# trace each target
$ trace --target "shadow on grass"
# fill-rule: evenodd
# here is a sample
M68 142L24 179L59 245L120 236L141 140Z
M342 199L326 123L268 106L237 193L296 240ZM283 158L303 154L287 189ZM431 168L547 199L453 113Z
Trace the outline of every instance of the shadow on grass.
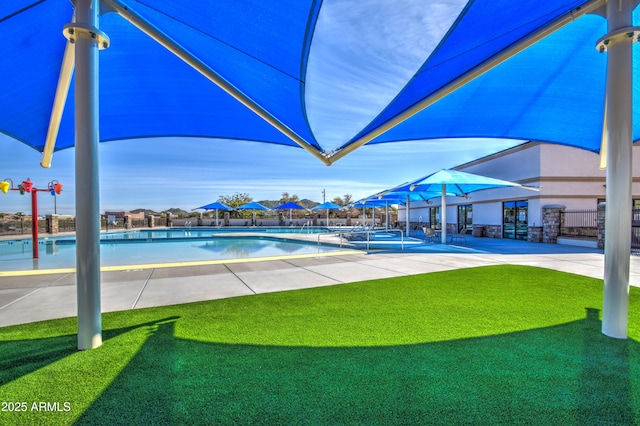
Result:
M633 397L633 388L639 384L636 371L640 357L640 346L637 341L609 339L601 334L597 310L588 309L585 319L561 325L502 335L423 344L376 347L293 347L233 345L188 340L175 337L175 320L159 324L133 358L103 393L78 419L81 424L406 424L430 423L453 424L469 423L480 424L633 424L639 408ZM70 345L60 340L58 356ZM22 351L37 353L36 349Z
M4 341L0 343L0 386L27 375L55 362L78 353L77 346L77 333L55 337L47 338ZM122 328L103 331L102 337L105 342L118 336L140 328L153 327L167 321L175 321L178 317L169 317L161 320L148 322Z

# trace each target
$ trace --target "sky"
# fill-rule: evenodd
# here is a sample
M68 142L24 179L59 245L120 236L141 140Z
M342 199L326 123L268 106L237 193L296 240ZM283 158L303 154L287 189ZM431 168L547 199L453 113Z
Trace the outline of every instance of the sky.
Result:
M188 138L166 138L100 143L100 211L123 211L144 208L160 211L174 207L190 210L236 193L246 193L255 200L279 200L284 192L319 202L337 197L349 194L358 199L444 168L449 168L518 145L521 141L479 139L465 140L414 141L364 146L328 167L301 148L245 141L203 140ZM465 3L461 0L395 0L324 0L311 47L306 82L307 112L312 130L322 147L337 148L368 124L401 89L434 49ZM0 179L11 178L16 184L29 177L37 188L46 188L49 181L56 180L63 184L63 193L55 198L45 193L39 193L39 214L57 214L74 215L74 149L55 152L51 169L40 168L41 154L30 147L0 134ZM12 191L0 195L0 212L31 212L30 198Z

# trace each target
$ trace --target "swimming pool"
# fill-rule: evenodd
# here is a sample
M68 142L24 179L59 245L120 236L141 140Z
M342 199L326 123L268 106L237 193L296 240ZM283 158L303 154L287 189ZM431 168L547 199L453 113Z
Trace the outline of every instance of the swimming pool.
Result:
M343 251L338 247L327 245L319 245L315 242L294 241L283 235L279 236L266 234L285 234L285 229L292 233L290 228L271 229L267 230L255 228L248 229L210 228L177 228L179 229L143 230L105 233L101 234L101 266L134 265L179 262L187 262L299 255L322 254ZM0 241L0 271L70 268L75 267L75 236L60 236L60 237L40 239L39 260L32 259L31 239ZM252 235L243 235L233 236L229 232L251 232Z
M236 227L232 228L198 227L196 228L178 228L156 229L144 229L138 230L109 232L101 234L101 240L132 239L155 239L198 238L207 238L217 234L241 233L278 234L313 234L326 233L330 231L327 227L310 227L302 229L298 227L280 227L258 228Z

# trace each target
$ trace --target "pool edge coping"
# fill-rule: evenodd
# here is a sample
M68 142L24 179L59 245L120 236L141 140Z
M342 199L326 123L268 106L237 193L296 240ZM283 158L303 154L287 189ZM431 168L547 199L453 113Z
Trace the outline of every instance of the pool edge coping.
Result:
M284 260L345 255L362 254L367 252L361 250L348 249L333 252L300 254L296 255L273 256L250 258L236 258L195 261L173 262L125 265L101 266L100 271L105 272L134 270L153 269L183 267L202 266L222 264L259 262L279 260ZM0 271L0 278L5 277L32 276L39 275L62 274L75 273L77 268L63 268L55 269Z

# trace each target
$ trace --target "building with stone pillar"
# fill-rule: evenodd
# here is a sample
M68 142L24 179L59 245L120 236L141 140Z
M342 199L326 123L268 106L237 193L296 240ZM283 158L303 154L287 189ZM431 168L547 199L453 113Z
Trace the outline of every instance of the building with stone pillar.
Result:
M456 197L447 197L447 229L458 230L465 228L475 236L555 243L562 235L564 227L562 221L565 214L583 209L595 212L601 202L605 201L606 171L599 168L599 154L566 146L533 142L527 142L517 146L452 168L456 170L519 183L524 185L539 187L541 191L537 192L516 188L501 188L478 191L468 194L468 198ZM428 226L440 229L440 196L426 201L415 201L410 204L409 218L411 223L422 221ZM640 209L640 146L634 146L633 163L633 179L632 190L635 208ZM404 206L398 206L399 223L405 223L407 210ZM599 239L596 235L597 223L593 219L593 237L588 237L596 248ZM571 238L562 238L563 243L571 243ZM637 232L640 237L640 212ZM561 210L556 206L565 206Z

